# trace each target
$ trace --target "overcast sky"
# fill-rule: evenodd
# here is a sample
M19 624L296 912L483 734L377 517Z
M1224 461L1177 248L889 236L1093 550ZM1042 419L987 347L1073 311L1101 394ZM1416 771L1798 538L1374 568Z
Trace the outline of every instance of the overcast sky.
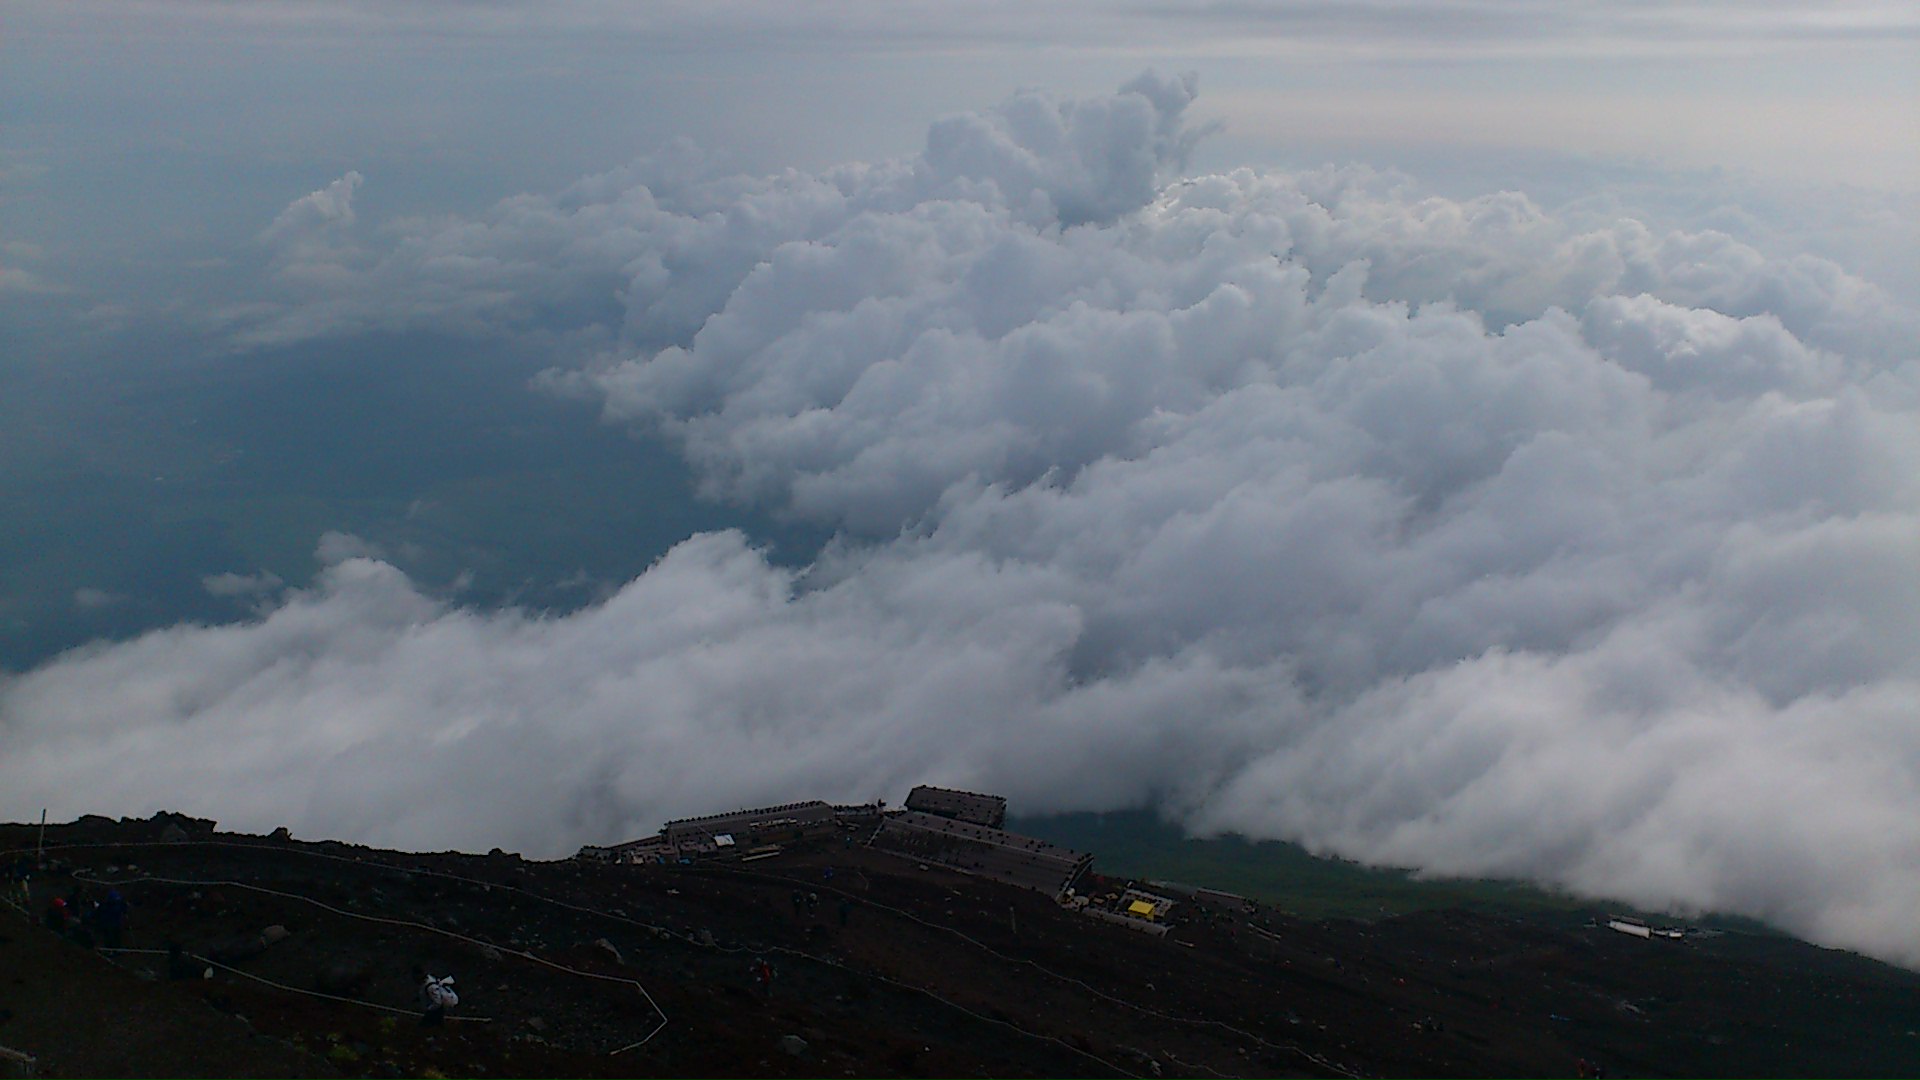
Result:
M260 606L228 626L178 626L61 657L0 686L0 791L59 814L187 809L242 826L408 846L514 847L544 855L651 831L664 817L802 797L894 797L921 779L1005 792L1023 812L1152 806L1197 830L1234 830L1431 873L1516 876L1659 908L1741 911L1822 941L1920 964L1911 910L1920 889L1920 282L1914 274L1916 16L1908 5L1450 3L1446 4L874 5L13 4L4 52L5 316L55 362L104 325L171 326L222 354L403 332L522 348L551 366L526 392L588 403L596 419L670 444L703 497L833 535L815 561L780 564L741 531L700 532L598 602L567 615L465 606L410 579L378 545L335 532L313 538L324 571L309 589L239 565L205 583Z
M1201 169L1364 160L1481 191L1512 185L1517 162L1553 160L1561 173L1630 165L1719 170L1788 187L1841 186L1911 193L1920 188L1920 22L1910 4L1535 2L1531 0L1134 4L628 3L518 4L10 0L0 73L6 112L0 147L8 239L44 248L16 268L71 285L79 277L149 287L155 260L206 261L299 191L355 168L374 180L362 198L370 213L472 211L515 192L548 191L684 136L742 171L819 167L910 152L932 117L981 107L1022 86L1080 95L1106 91L1145 68L1200 72L1206 93L1195 114L1222 125L1194 159Z

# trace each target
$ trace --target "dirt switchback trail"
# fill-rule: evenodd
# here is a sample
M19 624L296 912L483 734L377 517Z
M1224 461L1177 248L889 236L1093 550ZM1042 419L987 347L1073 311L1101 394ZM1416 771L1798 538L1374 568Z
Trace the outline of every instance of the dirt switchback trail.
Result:
M1088 917L1036 892L965 875L833 835L750 861L634 865L586 861L530 862L513 855L411 854L178 827L181 820L86 820L47 830L47 866L33 879L33 913L0 908L0 1047L33 1056L38 1075L219 1076L1373 1076L1576 1075L1584 1061L1614 1076L1920 1074L1920 975L1778 936L1734 934L1655 942L1609 930L1589 914L1429 912L1367 922L1297 920L1265 905L1183 898L1159 935ZM38 918L56 892L88 910L115 889L129 904L121 952L103 948L103 933L59 937ZM421 974L453 975L460 1000L443 1025L422 1026L417 996ZM0 851L33 847L32 829L0 825ZM1115 891L1128 884L1094 875L1085 891Z

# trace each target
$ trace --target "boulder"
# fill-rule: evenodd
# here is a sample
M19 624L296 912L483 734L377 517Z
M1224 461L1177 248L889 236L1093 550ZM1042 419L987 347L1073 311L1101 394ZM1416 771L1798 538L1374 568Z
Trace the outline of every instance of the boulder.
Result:
M799 1057L805 1054L809 1046L805 1040L796 1035L789 1034L781 1037L779 1044L782 1050L791 1056Z
M240 935L217 944L208 950L209 957L220 964L234 964L259 955L272 945L286 939L291 933L283 926L275 924L256 934Z
M616 964L624 965L624 960L620 952L612 942L605 938L594 940L593 945L607 954Z

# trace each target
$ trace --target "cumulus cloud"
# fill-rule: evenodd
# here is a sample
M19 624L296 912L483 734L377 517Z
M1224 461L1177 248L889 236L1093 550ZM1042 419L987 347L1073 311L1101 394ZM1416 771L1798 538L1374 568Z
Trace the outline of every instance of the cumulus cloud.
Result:
M849 798L892 794L927 773L985 781L1039 744L1130 769L1108 781L1107 804L1124 804L1147 763L1125 737L1111 746L1078 745L1105 723L1129 726L1185 760L1223 759L1233 748L1205 741L1260 699L1248 673L1226 671L1203 655L1163 660L1116 679L1077 689L1062 680L1057 659L1075 640L1080 616L1067 604L1025 597L1028 573L960 559L937 581L915 574L911 592L858 580L834 589L798 592L792 573L771 567L735 533L693 538L607 602L566 619L460 611L428 599L386 563L350 558L255 625L171 630L25 676L7 691L8 777L36 799L85 774L90 795L132 803L186 801L239 821L297 820L304 828L394 843L509 844L552 855L581 838L646 830L690 807L743 804L785 790ZM1209 717L1204 730L1154 732L1160 710L1176 706ZM114 709L137 698L151 702L150 724L127 726ZM194 776L196 795L151 762L160 754Z
M353 193L364 180L358 171L349 172L322 188L292 202L259 236L266 243L293 243L314 235L351 226L356 219L352 204Z
M202 586L210 595L221 598L254 598L274 593L284 585L283 579L270 571L263 570L251 575L229 572L202 577Z
M315 558L321 565L330 566L352 559L385 559L388 555L380 546L353 534L336 531L328 531L321 536L316 547Z
M274 280L284 289L311 298L353 287L365 254L355 245L353 195L364 179L358 171L350 171L337 180L290 203L255 239L269 253ZM249 342L260 343L277 338L289 340L325 330L327 318L308 312L282 318L283 328L274 333L245 335ZM272 305L246 304L225 316L245 323L270 319L281 311Z
M952 117L933 124L924 151L911 159L757 178L716 176L698 152L683 146L579 183L556 197L520 196L499 202L479 220L414 219L390 224L387 247L371 249L347 243L357 172L294 202L262 236L282 257L280 276L295 301L233 313L236 331L246 343L263 343L368 329L426 328L470 334L587 329L607 320L628 340L656 346L683 340L724 302L767 253L784 243L825 237L866 215L899 215L925 204L987 205L1028 224L1109 220L1150 200L1160 184L1178 174L1201 131L1184 121L1196 80L1147 74L1107 99L1077 100L1028 91L985 113Z
M1029 811L1153 806L1199 830L1230 829L1436 873L1516 875L1654 906L1742 911L1825 941L1920 965L1907 911L1920 883L1920 746L1909 723L1920 688L1920 396L1913 312L1828 260L1766 254L1724 233L1568 224L1516 193L1439 200L1362 169L1176 178L1190 144L1191 80L1144 79L1099 102L1023 94L996 110L937 123L920 156L811 174L720 178L680 151L464 222L416 223L275 318L280 329L409 323L469 332L556 326L599 335L602 360L549 379L680 445L706 493L834 527L840 538L803 571L779 569L735 533L693 537L607 600L568 617L466 610L430 598L372 552L332 539L320 582L247 625L167 630L51 663L0 689L0 775L7 789L78 812L182 803L162 758L196 777L197 809L231 821L408 845L516 846L543 854L650 830L664 817L767 800L891 796L922 779L1004 791Z

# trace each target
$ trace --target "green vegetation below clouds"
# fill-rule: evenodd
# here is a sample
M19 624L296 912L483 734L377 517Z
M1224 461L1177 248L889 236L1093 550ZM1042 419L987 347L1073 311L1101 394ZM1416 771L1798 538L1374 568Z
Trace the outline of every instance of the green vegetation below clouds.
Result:
M1580 899L1517 881L1419 878L1410 870L1370 867L1342 859L1314 855L1295 843L1250 840L1236 835L1195 839L1150 811L1081 813L1012 819L1008 829L1095 854L1095 870L1108 875L1170 881L1218 889L1255 898L1307 919L1351 918L1372 919L1425 910L1462 909L1581 922L1602 911L1637 913L1628 905ZM1750 920L1716 917L1691 922L1725 929L1770 932ZM1636 912L1645 918L1660 920L1658 913Z

